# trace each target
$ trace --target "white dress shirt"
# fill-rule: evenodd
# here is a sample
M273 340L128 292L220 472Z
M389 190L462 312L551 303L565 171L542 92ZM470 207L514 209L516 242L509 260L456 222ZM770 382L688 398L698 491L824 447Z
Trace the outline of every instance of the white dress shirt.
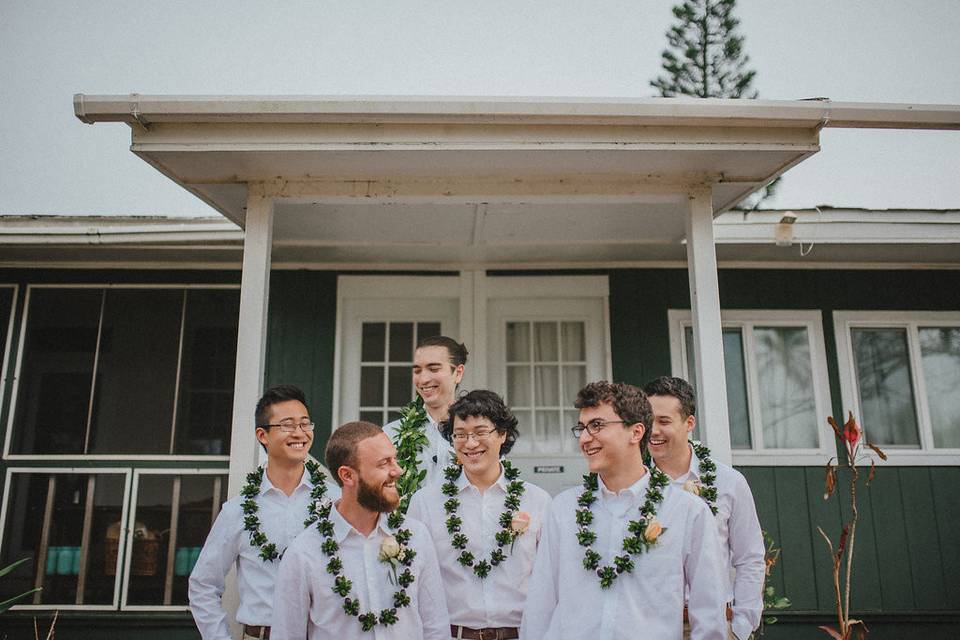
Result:
M418 457L420 462L419 468L427 470L427 475L420 487L424 487L434 484L440 484L444 482L443 472L444 468L453 462L455 455L451 444L440 433L438 424L428 412L425 428L425 434L429 442L420 453ZM400 420L396 420L383 427L390 440L395 443L396 434L400 424Z
M543 521L548 511L551 498L547 491L525 481L519 511L530 515L530 526L512 545L502 548L507 560L492 568L486 579L480 579L473 573L473 567L464 567L457 560L462 551L453 547L445 522L448 516L443 506L448 497L442 493L440 484L429 485L413 496L407 515L421 521L427 526L437 552L451 624L478 629L494 627L519 627L526 597L529 576L532 571ZM496 547L495 534L502 529L499 520L503 512L508 483L501 469L501 474L497 481L482 493L469 482L464 472L456 482L460 504L457 514L462 520L461 532L469 538L467 550L474 554L475 562L485 559L489 562L490 552Z
M728 569L728 588L726 596L728 602L732 602L733 618L731 625L733 631L740 640L746 640L759 625L763 607L762 591L765 577L765 547L752 493L746 480L740 472L730 466L714 460L716 467L717 513L715 518L720 539L721 555L724 564ZM693 450L689 471L671 482L671 490L682 490L686 480L700 480L699 459Z
M717 532L710 511L700 499L684 491L666 491L655 516L664 528L656 546L634 558L635 566L631 573L621 573L609 588L601 589L597 574L582 565L585 548L578 543L575 513L582 487L575 487L558 494L550 507L531 581L520 633L521 639L624 640L642 637L660 640L680 640L683 633L684 589L689 586L689 615L693 640L727 640L723 567L719 559ZM598 536L592 548L601 555L601 566L612 565L615 556L622 554L622 541L628 534L628 521L639 519L639 509L646 497L651 473L647 473L630 487L615 494L606 489L601 479L597 499L591 507L593 518L591 529Z
M326 568L329 558L321 549L323 538L314 526L307 529L291 544L280 565L274 604L274 624L271 631L271 640L310 640L324 638L368 640L449 640L450 630L436 555L425 526L407 517L403 526L411 531L412 536L408 546L417 552L410 568L416 580L406 589L412 603L397 610L398 622L389 626L377 625L370 631L364 631L357 617L347 615L343 610L344 598L333 591L334 577ZM387 524L387 514L382 514L370 536L364 536L351 526L334 506L329 517L334 525L334 538L339 544L337 555L343 563L342 575L353 583L349 597L359 600L361 613L376 612L393 607L393 594L401 588L390 581L391 566L379 560L379 549L384 538L395 533ZM404 570L401 564L397 570L398 575Z
M220 602L225 586L225 578L231 566L236 565L240 602L236 615L237 623L259 626L271 626L274 584L279 561L265 561L259 556L260 548L250 545L249 532L244 529L243 496L236 496L224 504L208 536L190 577L188 590L190 607L199 631L204 640L231 640L226 611ZM303 530L313 483L305 470L298 485L289 496L272 484L264 471L259 494L256 499L261 532L282 551ZM336 499L340 494L340 488L328 480L326 496Z

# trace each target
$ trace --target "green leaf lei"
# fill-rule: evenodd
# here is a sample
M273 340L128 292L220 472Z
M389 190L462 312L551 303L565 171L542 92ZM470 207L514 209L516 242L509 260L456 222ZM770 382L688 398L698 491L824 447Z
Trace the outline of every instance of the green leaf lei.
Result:
M595 493L600 488L597 474L583 475L583 491L578 498L579 507L576 511L576 520L578 527L577 538L580 545L586 548L583 561L584 568L596 572L602 589L608 589L622 572L630 573L634 568L634 561L631 556L640 555L656 545L659 538L667 529L663 527L652 541L647 539L647 528L654 521L658 508L664 497L663 491L670 483L669 477L654 467L649 470L651 475L645 501L639 510L642 519L629 521L627 529L632 535L625 538L622 547L625 553L615 557L613 566L608 565L600 567L601 555L591 548L598 536L589 528L593 521L593 514L590 507L597 500Z
M406 546L412 535L409 530L397 527L394 537L400 545L400 550L396 557L397 562L405 568L396 578L396 582L401 588L393 594L393 607L384 609L378 614L372 611L361 613L359 599L351 598L352 582L342 574L343 564L337 554L340 547L334 537L334 525L329 517L334 504L328 500L324 502L313 502L308 509L315 520L317 530L323 539L321 550L329 559L326 566L326 571L334 576L333 592L344 598L343 609L346 615L356 617L360 623L363 631L371 631L376 625L391 626L398 621L398 609L409 606L412 601L406 590L416 579L409 569L417 552L413 549ZM398 524L402 525L404 519L401 514Z
M403 470L403 474L395 481L400 498L400 502L396 510L389 515L388 522L392 528L397 528L405 515L411 498L420 487L427 474L426 469L420 469L419 455L429 443L425 430L428 419L422 398L418 396L402 410L400 423L394 438L394 444L397 450L397 463Z
M247 482L240 492L244 499L241 504L244 515L244 529L249 532L250 545L260 549L260 556L264 562L271 562L281 558L285 550L278 551L276 544L269 541L265 534L260 531L261 524L257 514L259 507L255 499L259 495L264 473L264 467L259 467L254 471L248 474L246 478ZM322 499L326 491L325 475L317 462L309 460L305 462L305 469L309 474L313 487L310 494L312 503ZM312 515L303 522L305 527L310 526L314 520Z
M716 465L710 457L710 449L698 441L691 440L690 443L699 461L699 475L700 485L699 495L704 501L715 516L719 512L716 504L718 497L718 492L715 485L716 479Z
M490 559L476 562L472 552L465 550L470 540L460 531L463 520L456 514L461 502L455 497L458 491L456 483L462 472L462 466L455 463L445 467L444 474L446 481L441 488L442 493L448 497L443 506L448 517L446 523L447 530L451 537L451 545L461 552L457 560L463 567L472 567L475 575L481 580L487 577L491 569L507 560L502 547L514 542L522 533L512 530L513 516L520 506L521 497L525 489L524 483L519 479L520 471L511 465L510 461L502 460L504 477L509 481L507 488L507 494L504 500L504 510L499 519L501 530L494 535L497 547L490 552Z

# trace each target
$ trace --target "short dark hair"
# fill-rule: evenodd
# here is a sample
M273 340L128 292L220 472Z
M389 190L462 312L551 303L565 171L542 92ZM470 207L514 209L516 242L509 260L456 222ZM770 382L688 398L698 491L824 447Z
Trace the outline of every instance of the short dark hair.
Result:
M468 351L465 344L458 342L452 338L440 335L423 337L417 344L417 349L428 347L444 347L448 352L451 365L455 368L460 365L464 365L467 363Z
M681 416L685 419L690 416L695 416L696 408L696 394L691 384L680 377L661 376L645 385L644 390L647 396L673 396L680 402Z
M258 401L255 410L255 427L265 427L269 422L270 407L275 404L287 401L294 400L301 402L309 413L309 409L304 392L298 386L287 384L270 387Z
M338 485L342 486L342 482L339 477L338 471L341 466L356 468L357 462L357 447L360 441L385 433L381 427L372 423L363 421L347 422L335 430L327 442L325 450L325 458L326 464L331 474Z
M637 423L642 423L644 427L644 433L640 446L641 450L645 450L650 436L651 426L653 421L652 408L644 391L638 387L624 383L613 383L603 380L588 384L578 392L575 404L576 409L592 408L604 404L610 404L619 418L625 422L624 427Z
M439 425L441 433L448 441L452 441L453 428L455 419L464 420L471 417L482 417L488 419L499 433L506 434L506 438L501 446L500 455L503 456L509 453L519 435L517 419L505 404L501 397L493 391L485 390L473 390L459 398L448 410L448 418Z

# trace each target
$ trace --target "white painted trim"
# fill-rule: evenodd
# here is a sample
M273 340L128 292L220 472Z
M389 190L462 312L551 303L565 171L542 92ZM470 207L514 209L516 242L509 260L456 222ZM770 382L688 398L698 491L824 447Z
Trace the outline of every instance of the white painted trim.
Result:
M521 299L540 298L559 298L604 297L609 296L609 281L607 275L569 276L510 276L488 275L487 282L487 298L517 298Z
M915 398L920 444L919 448L885 445L881 447L889 459L884 461L875 456L877 465L884 466L960 466L960 449L938 449L933 447L933 433L928 408L924 375L919 350L918 327L960 327L960 312L950 311L879 311L839 310L833 312L834 331L837 348L840 382L844 411L853 411L855 417L862 421L862 412L857 391L853 349L849 331L855 327L884 327L905 329L907 335L908 355L911 372L911 383ZM869 425L864 425L865 432L868 436Z
M741 327L743 331L751 438L754 448L750 450L731 448L733 464L740 466L794 466L821 465L836 454L833 431L826 424L826 416L832 413L822 316L820 310L721 309L721 327ZM752 330L755 325L766 326L803 326L808 332L814 395L817 418L819 447L815 449L780 449L757 447L762 441L762 419L757 398L759 394L753 345ZM688 378L686 346L684 338L684 328L693 324L690 310L670 309L668 313L671 353L671 367L673 375Z
M133 525L136 521L136 510L140 476L149 475L165 475L172 476L195 475L218 475L228 477L226 470L197 468L191 469L152 469L134 469L132 477L132 493L130 501L130 520L125 528L126 533L124 538L128 540L132 537L134 529ZM125 550L122 592L122 597L119 607L119 611L184 611L189 610L189 605L128 605L127 601L130 573L130 564L132 560L132 545L129 545L129 550Z
M221 456L171 455L157 454L138 455L124 454L115 455L105 454L14 454L10 453L23 360L23 353L28 326L31 293L33 289L96 289L119 290L129 289L214 290L239 289L237 284L188 284L136 283L130 284L108 283L99 284L95 283L27 283L21 321L15 369L11 374L14 378L8 405L8 421L3 447L3 460L133 460L146 461L153 460L176 461L229 461L230 455ZM4 359L4 372L7 364L5 354ZM11 322L15 315L11 312ZM8 331L12 332L12 325ZM8 338L8 350L10 346Z
M695 360L697 380L701 381L697 396L700 436L711 449L713 457L722 462L730 463L732 459L729 430L718 279L713 223L712 188L708 185L692 189L689 194L689 207L686 217L686 242L689 286L695 350L698 356Z
M124 479L124 487L121 508L120 522L126 526L129 510L132 469L126 468L23 467L8 467L6 471L2 502L0 506L0 550L5 542L3 536L6 531L6 519L13 474L20 474L109 475L122 475ZM117 611L119 606L122 573L120 560L124 557L126 536L121 536L118 544L117 569L114 582L113 602L109 605L43 604L38 605L30 604L14 605L10 610L50 610Z
M346 275L338 277L338 296L344 299L368 298L460 298L460 284L457 276L391 276L387 275L355 276Z

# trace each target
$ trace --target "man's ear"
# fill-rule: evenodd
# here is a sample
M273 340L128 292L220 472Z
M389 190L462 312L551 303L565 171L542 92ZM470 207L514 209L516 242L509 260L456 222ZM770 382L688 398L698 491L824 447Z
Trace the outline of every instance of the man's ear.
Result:
M688 434L692 433L695 428L696 424L696 420L695 416L691 415L686 419L686 429Z
M268 441L267 430L262 427L256 427L255 434L257 439L266 449Z
M639 444L643 439L646 429L642 422L637 422L630 426L632 432L630 442L633 444Z
M341 465L336 472L341 484L343 487L355 485L357 476L355 470L350 467L343 465Z
M459 364L454 369L454 374L455 384L459 384L462 380L465 370L465 364Z

